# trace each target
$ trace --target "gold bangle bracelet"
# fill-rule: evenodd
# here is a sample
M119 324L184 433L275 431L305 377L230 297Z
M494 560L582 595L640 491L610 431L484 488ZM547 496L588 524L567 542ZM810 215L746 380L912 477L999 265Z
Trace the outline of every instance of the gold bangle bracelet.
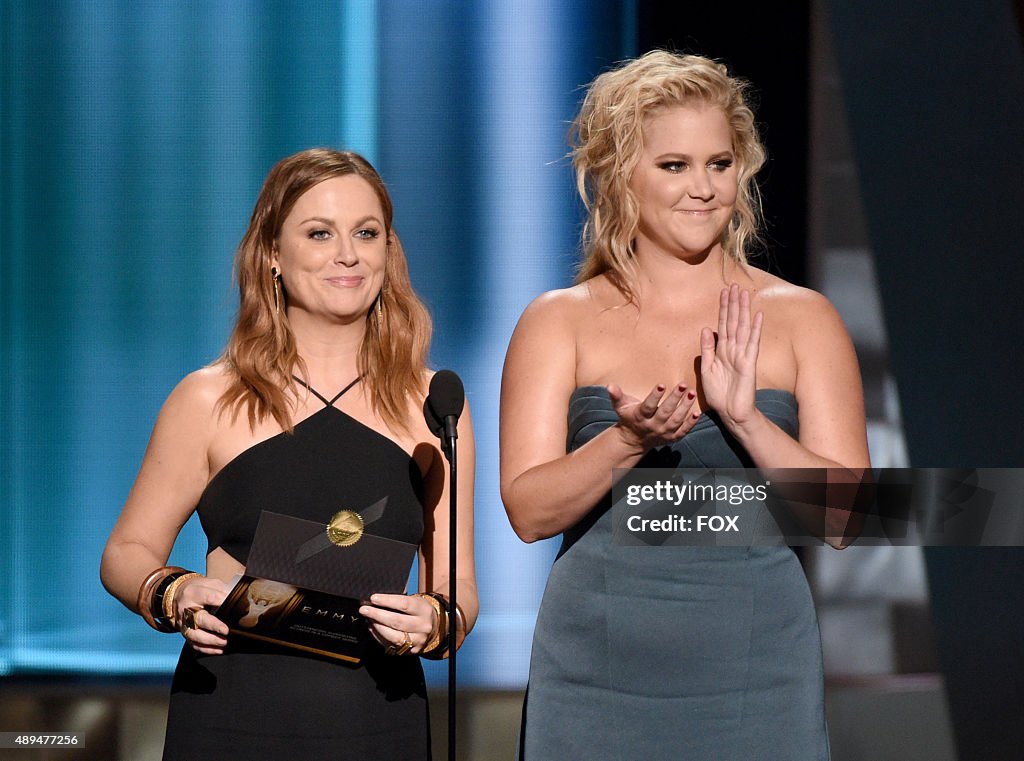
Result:
M172 621L176 620L174 613L174 598L177 591L183 582L202 575L196 572L190 572L182 575L171 582L164 594L163 601L163 609L164 617Z
M455 612L456 626L456 648L460 648L467 634L467 623L461 607L457 603Z
M426 593L417 593L415 596L425 600L431 605L435 613L435 625L426 642L421 649L420 653L424 655L431 653L443 644L446 638L449 622L447 612L443 607L440 601L430 594Z

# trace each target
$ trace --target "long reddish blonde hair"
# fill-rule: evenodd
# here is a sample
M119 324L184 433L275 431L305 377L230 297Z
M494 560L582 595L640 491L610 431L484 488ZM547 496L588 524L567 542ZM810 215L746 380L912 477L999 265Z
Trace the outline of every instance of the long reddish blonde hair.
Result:
M248 228L236 252L235 272L240 294L238 317L220 362L233 373L233 380L219 400L220 408L236 415L244 408L251 427L271 415L287 432L294 428L287 392L296 369L307 374L286 315L285 302L277 309L270 261L283 224L299 197L318 183L331 178L354 174L367 181L378 197L383 211L387 244L384 281L376 303L366 316L366 332L358 355L358 367L375 410L392 429L408 430L409 399L421 400L425 393L424 375L431 337L431 320L426 309L411 287L404 251L392 227L393 205L383 181L370 163L354 152L315 147L282 159L271 169L259 194ZM287 302L283 289L278 298Z

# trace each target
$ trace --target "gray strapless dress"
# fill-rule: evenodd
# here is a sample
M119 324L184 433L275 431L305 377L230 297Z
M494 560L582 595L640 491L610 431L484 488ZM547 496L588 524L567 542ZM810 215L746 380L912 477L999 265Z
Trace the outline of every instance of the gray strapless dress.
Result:
M536 624L519 756L526 761L826 761L830 758L824 713L822 657L818 625L806 578L790 547L631 547L612 543L613 513L609 496L566 534L550 575ZM750 467L748 455L706 414L683 439L650 452L637 467L720 468ZM568 450L576 449L618 421L604 387L582 387L570 399ZM762 388L755 397L758 408L795 439L798 429L796 399L787 391Z

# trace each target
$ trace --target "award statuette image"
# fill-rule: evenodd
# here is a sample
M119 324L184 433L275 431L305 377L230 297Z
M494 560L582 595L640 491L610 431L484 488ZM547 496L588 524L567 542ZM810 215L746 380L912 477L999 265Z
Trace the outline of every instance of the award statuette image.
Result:
M365 619L357 613L360 605L374 593L404 593L416 548L411 544L375 536L366 530L383 512L386 498L360 512L347 509L339 510L328 525L265 511L261 515L244 575L240 577L215 615L229 625L232 635L263 640L353 663L360 663L371 639Z
M245 614L238 622L239 626L249 629L255 628L262 617L270 618L276 610L292 600L298 592L297 587L266 579L255 579L248 586L246 593L248 607Z

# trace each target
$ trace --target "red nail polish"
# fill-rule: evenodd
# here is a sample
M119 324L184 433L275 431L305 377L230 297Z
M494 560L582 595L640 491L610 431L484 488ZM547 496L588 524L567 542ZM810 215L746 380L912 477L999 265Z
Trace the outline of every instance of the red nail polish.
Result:
M695 397L695 395L692 391L687 393L687 397L689 400L693 400Z
M659 384L655 387L659 393L664 392L665 388L663 384Z

